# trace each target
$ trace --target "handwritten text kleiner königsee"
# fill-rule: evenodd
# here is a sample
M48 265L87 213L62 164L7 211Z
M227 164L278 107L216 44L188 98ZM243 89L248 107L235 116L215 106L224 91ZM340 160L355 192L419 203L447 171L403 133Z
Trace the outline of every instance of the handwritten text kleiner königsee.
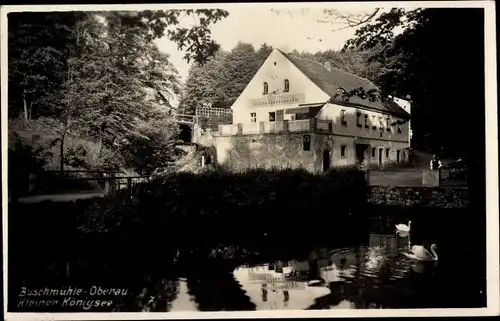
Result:
M128 289L112 288L103 288L99 286L92 286L90 289L86 290L82 288L64 287L57 289L46 288L38 289L29 289L25 287L21 287L21 291L19 295L20 299L17 307L51 307L55 306L66 307L81 307L85 310L89 310L94 307L104 307L113 305L113 300L109 298L109 296L126 296L128 293ZM101 297L106 295L108 298L96 299L91 297Z

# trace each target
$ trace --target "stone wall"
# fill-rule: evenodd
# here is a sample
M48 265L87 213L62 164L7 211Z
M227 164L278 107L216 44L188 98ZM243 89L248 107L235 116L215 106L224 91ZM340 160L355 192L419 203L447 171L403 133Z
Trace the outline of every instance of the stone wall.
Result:
M396 186L370 186L369 203L380 205L412 207L418 206L419 207L446 208L456 208L465 209L469 207L469 195L467 187L418 187Z
M379 158L378 154L382 153L381 166L385 166L392 163L396 163L396 150L401 151L401 163L405 163L407 159L403 146L395 143L364 139L357 139L353 137L341 136L315 131L268 133L258 133L259 129L254 132L239 134L218 132L214 137L214 144L217 151L217 161L220 165L235 170L247 168L267 168L271 167L286 168L293 168L302 167L315 173L323 172L323 160L325 164L329 161L330 167L337 167L350 166L358 164L356 154L357 144L363 145L366 149L364 166L371 168L370 164L374 164L374 169L379 167ZM310 150L304 150L303 142L305 134L310 137ZM376 149L376 157L372 157L372 146L385 146ZM386 157L386 150L390 150L390 158ZM259 128L263 128L265 123L261 123Z
M217 152L217 161L221 166L229 168L233 170L242 170L248 168L270 168L274 167L281 168L304 168L310 171L315 171L315 151L313 137L311 133L311 139L310 150L306 151L303 148L303 144L304 134L296 133L280 134L267 134L245 135L223 136L216 136L214 141Z

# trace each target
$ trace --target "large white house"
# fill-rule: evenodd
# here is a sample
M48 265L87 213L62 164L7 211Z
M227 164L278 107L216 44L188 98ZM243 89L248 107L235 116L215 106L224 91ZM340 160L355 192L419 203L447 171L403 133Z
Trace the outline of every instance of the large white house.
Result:
M303 166L315 172L328 169L333 166L359 164L380 166L389 163L400 163L408 161L409 136L409 101L399 100L406 107L408 111L393 100L387 101L365 97L353 96L349 98L344 94L362 87L366 93L376 88L374 84L368 80L330 67L329 63L321 64L314 61L290 56L275 48L231 108L233 112L233 125L220 125L215 141L218 161L222 163L234 162L236 157L246 160L247 166L283 166L283 160L291 167ZM245 153L242 149L242 142L246 142Z

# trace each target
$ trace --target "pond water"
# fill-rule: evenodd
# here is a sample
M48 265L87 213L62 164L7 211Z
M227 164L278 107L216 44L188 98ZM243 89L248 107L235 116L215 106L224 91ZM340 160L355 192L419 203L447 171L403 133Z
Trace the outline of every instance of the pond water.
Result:
M219 311L297 309L342 309L455 308L484 306L486 298L480 271L473 268L475 264L462 258L454 261L415 262L402 255L408 248L408 238L401 238L397 236L371 233L366 244L346 248L315 247L307 259L274 262L253 266L244 265L236 268L232 273L215 271L208 266L195 267L198 273L191 273L184 278L171 275L149 275L144 278L141 285L135 287L115 286L116 289L129 289L128 293L120 298L114 295L112 306L108 308L91 309L96 312L115 311L129 312L202 311ZM16 306L10 305L9 311L59 311L55 309L19 307L19 299ZM85 311L82 307L65 305L63 311ZM80 273L95 273L90 266L83 266ZM103 289L110 286L100 285Z
M210 272L205 276L177 280L177 292L176 297L169 306L170 311L217 311L262 310L345 309L455 308L483 306L485 303L485 292L481 278L469 273L479 273L468 270L458 260L452 268L449 262L414 262L401 253L408 250L408 239L396 237L392 235L369 234L369 243L355 247L337 248L319 247L313 250L307 260L278 261L262 265L237 267L232 273L222 276L210 276Z
M408 251L408 240L391 235L370 234L368 244L355 247L334 249L326 248L319 248L310 254L315 260L284 262L286 267L282 269L280 261L277 274L276 265L256 267L239 267L233 274L257 310L272 309L371 309L388 308L393 309L402 308L461 307L479 304L483 300L484 292L479 283L467 282L466 278L472 278L463 269L458 273L449 270L449 266L440 262L416 262L409 259L401 253ZM304 276L293 276L294 270L304 272ZM454 269L461 269L460 264Z
M23 264L18 265L9 258L9 265L18 267L9 269L9 312L118 312L215 311L334 309L469 308L486 306L485 251L473 230L464 233L466 226L444 231L441 223L432 220L433 224L415 219L412 228L415 232L405 237L397 236L394 232L394 221L379 224L378 232L360 233L361 239L351 240L343 245L319 244L300 254L283 256L254 265L243 264L228 269L206 262L183 262L191 267L186 271L167 262L165 269L160 263L165 254L158 253L154 261L147 261L147 257L138 253L131 253L128 263L110 262L104 266L102 259L86 260L71 263L71 279L64 276L68 265L63 262L52 262L43 266L25 259ZM23 287L27 289L53 288L56 283L64 287L81 287L88 295L73 299L82 301L63 304L61 300L52 306L28 305L20 295ZM427 249L433 242L437 244L438 262L414 262L402 254L409 251L409 245L424 244ZM111 302L105 306L85 308L85 300L97 299ZM116 295L110 293L96 297L89 294L89 289L95 292L99 290L111 288L122 291ZM15 271L23 276L14 276ZM29 298L40 300L40 296ZM283 250L288 244L283 242Z

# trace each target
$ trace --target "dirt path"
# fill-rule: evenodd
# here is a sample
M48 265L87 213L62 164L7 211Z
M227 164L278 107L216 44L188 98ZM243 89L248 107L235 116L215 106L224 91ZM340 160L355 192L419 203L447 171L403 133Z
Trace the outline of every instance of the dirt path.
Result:
M369 185L378 185L401 186L422 186L422 170L408 169L409 170L397 169L399 170L387 171L369 171Z
M37 203L45 201L60 202L64 202L80 200L101 197L105 197L105 191L76 191L71 193L52 194L46 195L37 195L22 197L18 199L18 202L23 203Z

